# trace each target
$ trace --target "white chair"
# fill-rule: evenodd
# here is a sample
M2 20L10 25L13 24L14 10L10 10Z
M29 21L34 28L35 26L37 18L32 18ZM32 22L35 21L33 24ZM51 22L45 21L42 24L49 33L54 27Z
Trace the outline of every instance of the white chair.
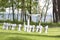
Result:
M22 25L20 23L18 26L18 31L22 31L21 30Z
M42 25L38 26L40 27L39 30L40 34L42 31L42 27L43 29Z
M49 32L48 31L48 26L49 25L45 26L45 33Z
M6 23L4 21L3 25L3 29L6 29Z
M30 33L31 31L34 32L35 25L30 25Z
M14 30L16 26L16 24L11 24L12 26L12 30Z
M8 23L4 23L3 25L3 29L9 30L8 29Z
M34 24L32 30L34 33L35 29L35 25Z
M24 31L29 32L30 32L30 25L28 26L29 25L24 25Z
M42 27L43 29L42 25L38 25L36 28L36 32L40 32L41 34L42 30Z
M26 25L24 25L24 31L27 31L28 26Z
M11 24L9 23L7 23L7 31L11 26Z
M36 26L36 32L38 32L40 27L38 26Z
M31 24L28 28L28 32L31 32L32 28L32 26Z
M28 26L27 24L28 28L27 26L27 32L29 32L34 31L34 27L31 25Z
M9 25L10 24L6 23L6 30L8 30Z

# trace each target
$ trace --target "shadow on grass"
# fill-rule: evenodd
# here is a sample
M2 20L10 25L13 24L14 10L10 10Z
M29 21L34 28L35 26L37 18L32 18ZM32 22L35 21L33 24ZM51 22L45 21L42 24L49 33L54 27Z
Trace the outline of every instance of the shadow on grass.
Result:
M17 35L28 36L33 36L44 37L49 37L60 38L60 35L54 35L56 36L50 35L44 35L38 34L34 34L22 33L12 33L4 32L0 32L0 36L1 34L4 35ZM13 36L12 38L14 39ZM21 39L22 39L22 38L21 37ZM24 39L23 38L23 40L24 40Z
M30 38L20 37L9 37L4 40L32 40Z

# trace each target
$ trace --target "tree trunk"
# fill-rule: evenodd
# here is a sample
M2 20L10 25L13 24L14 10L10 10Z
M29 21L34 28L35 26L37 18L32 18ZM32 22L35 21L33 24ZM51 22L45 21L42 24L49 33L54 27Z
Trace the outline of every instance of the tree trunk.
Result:
M30 3L29 4L27 3L28 11L30 14L33 14L31 13L31 2L33 1L29 0ZM30 22L31 22L31 16L30 16ZM28 0L27 0L28 1Z
M21 10L22 8L21 13L21 17L23 21L24 21L25 9L25 0L22 0L22 4L21 2L22 7Z
M58 22L58 11L57 10L58 8L57 5L58 7L57 0L53 0L53 22Z
M12 11L13 17L13 21L15 21L14 16L15 15L14 12L14 5L13 0L12 1Z
M58 11L59 21L60 23L60 0L57 0L58 6Z
M33 1L30 0L30 15L31 13L31 2ZM31 21L31 15L30 17L30 23Z
M45 23L47 14L49 3L49 1L47 0L47 2L46 2L48 5L46 5L46 11L44 17L44 21Z

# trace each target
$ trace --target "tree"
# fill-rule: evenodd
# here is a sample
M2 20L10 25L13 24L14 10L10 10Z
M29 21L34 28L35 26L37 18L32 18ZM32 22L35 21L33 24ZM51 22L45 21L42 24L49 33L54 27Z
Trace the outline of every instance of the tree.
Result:
M58 0L53 0L53 22L58 22L58 21L60 17L59 16L59 5L58 7L59 3L58 5Z
M24 18L25 10L25 0L22 0L21 3L21 17L24 22Z
M44 22L45 22L47 14L47 12L49 8L49 6L48 8L50 0L46 0L46 4L47 4L45 8L47 9L45 9L46 11L44 17Z
M5 7L7 7L7 0L0 0L0 11L5 11Z
M56 15L57 18L57 21L60 22L60 0L56 0L56 8L57 14L56 12L57 17ZM53 5L54 5L54 4L53 3Z

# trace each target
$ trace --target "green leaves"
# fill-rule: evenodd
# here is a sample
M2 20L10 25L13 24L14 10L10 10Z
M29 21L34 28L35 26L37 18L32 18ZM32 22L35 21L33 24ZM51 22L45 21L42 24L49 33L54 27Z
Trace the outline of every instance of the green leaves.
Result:
M12 5L12 3L16 5L16 9L17 7L18 9L23 7L23 5L25 9L26 7L26 10L30 10L30 6L33 7L35 6L36 7L38 3L33 1L34 0L24 0L24 4L25 5L22 4L23 2L22 0L10 0L10 3L9 0L0 0L0 8L3 7L5 8L13 6ZM35 8L34 10L36 10ZM30 2L31 2L31 3L30 4ZM32 9L31 8L31 10L32 10Z
M0 10L1 13L1 11L5 11L4 7L3 9L2 7Z

